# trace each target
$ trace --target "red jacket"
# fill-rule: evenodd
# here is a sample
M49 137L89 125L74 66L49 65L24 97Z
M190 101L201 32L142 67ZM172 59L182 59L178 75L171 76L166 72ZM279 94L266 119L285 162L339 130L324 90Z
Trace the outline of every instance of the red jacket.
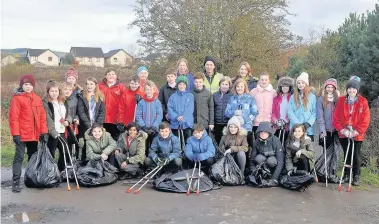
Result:
M275 123L275 121L280 119L280 105L282 101L282 95L280 94L273 99L272 114L271 120L274 125ZM288 130L289 128L289 123L288 112L286 116L286 120L288 123L284 126L285 130ZM291 94L287 94L287 100L289 101L290 100L291 96ZM281 128L276 125L273 126L277 129ZM288 105L289 105L289 103L288 101Z
M132 121L134 120L136 109L136 104L135 95L139 94L142 100L142 98L144 94L142 94L139 87L136 91L133 91L129 89L126 89L119 103L118 111L119 109L118 116L118 121L127 125Z
M12 97L9 115L10 130L12 136L20 136L22 142L35 141L39 141L40 134L44 134L48 133L46 117L46 113L43 106L41 98L36 94L34 92L30 93L22 92L19 90L17 90Z
M118 108L121 101L122 96L123 96L126 89L124 85L117 81L115 85L109 87L106 82L105 78L102 83L99 84L99 88L102 92L104 95L104 103L106 108L105 112L106 111L104 123L110 123L114 124L118 123Z
M346 96L339 97L339 99L335 109L333 120L333 124L338 132L340 138L347 138L343 135L341 135L340 131L347 128L347 126L351 125L353 129L357 131L360 134L353 139L356 141L363 141L368 127L370 122L370 112L367 100L363 97L361 95L357 95L358 97L357 101L353 104L353 112L351 117L351 121L349 123L349 108Z

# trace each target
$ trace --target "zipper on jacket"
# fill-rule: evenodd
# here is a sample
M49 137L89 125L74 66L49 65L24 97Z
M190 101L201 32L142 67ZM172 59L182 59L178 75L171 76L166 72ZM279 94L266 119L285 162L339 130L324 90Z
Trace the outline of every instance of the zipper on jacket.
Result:
M36 136L37 125L36 118L34 112L33 113L34 127L35 127L34 130L34 136ZM32 110L33 112L33 107L31 94L30 96L29 94L30 102ZM37 138L38 140L38 137Z

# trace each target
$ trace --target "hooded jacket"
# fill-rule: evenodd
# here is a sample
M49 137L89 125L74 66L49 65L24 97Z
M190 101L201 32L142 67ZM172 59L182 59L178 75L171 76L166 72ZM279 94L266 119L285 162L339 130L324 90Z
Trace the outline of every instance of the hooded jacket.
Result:
M208 135L206 131L204 129L204 132L201 138L197 139L193 136L189 137L187 141L187 143L184 150L184 153L187 158L192 161L194 160L194 156L198 157L200 161L202 161L206 160L215 156L215 147L213 144L212 140Z
M161 124L163 117L162 107L161 103L157 98L157 96L150 99L144 96L144 97L138 104L136 114L136 121L141 128L144 127L149 128L151 127L155 129L155 130L159 130L159 125Z
M141 130L140 130L137 135L130 143L129 145L127 142L128 132L126 131L120 135L117 141L117 149L119 149L124 162L125 161L128 160L127 163L134 164L143 164L145 159L145 143L148 136L147 133L146 133Z
M149 156L154 162L157 157L162 158L168 157L170 161L171 161L177 158L180 158L181 154L180 142L178 137L177 137L171 133L170 133L168 137L165 139L163 138L159 135L154 138L151 146L149 150Z
M214 110L214 118L215 124L221 124L223 125L227 123L229 119L229 118L225 116L225 112L229 99L232 95L233 94L229 91L225 93L222 93L219 89L219 91L213 94Z
M78 114L80 121L80 125L83 126L83 130L86 131L91 127L91 122L89 112L89 104L88 100L84 97L83 92L78 95ZM95 122L93 123L103 124L104 122L106 110L103 101L99 100L96 104L95 113Z
M103 128L103 134L98 142L91 134L90 136L90 130L87 130L85 134L86 146L86 160L97 160L101 159L101 154L103 153L108 156L109 155L115 150L117 146L116 143L108 132Z
M334 113L333 122L334 125L339 134L339 138L347 138L339 132L343 129L347 129L348 126L351 125L353 130L355 130L360 134L353 139L356 141L364 141L366 132L369 126L370 122L370 111L367 100L359 94L357 95L358 99L353 103L353 111L351 117L351 122L350 120L349 107L346 96L341 96L339 99Z
M286 158L285 162L286 170L289 171L293 169L295 163L299 162L298 161L296 154L297 151L300 150L304 156L308 158L310 170L312 171L314 169L314 165L316 158L315 152L314 152L311 139L310 137L306 136L303 144L299 144L301 145L299 147L295 147L292 142L288 141L286 145Z
M123 96L126 89L124 85L119 82L119 79L113 86L109 86L108 87L107 82L105 77L103 81L99 84L99 88L103 93L105 98L104 99L104 103L106 107L106 113L104 123L109 123L114 124L118 123L119 114L119 107L122 96Z
M277 95L271 84L267 85L269 86L265 88L262 88L258 83L258 86L252 90L251 90L250 94L255 100L258 110L259 114L257 116L254 121L254 126L258 126L260 122L264 121L268 121L271 122L272 112L273 100L276 95Z
M200 90L194 89L192 92L194 96L194 102L195 100L194 109L194 122L202 125L207 128L210 125L214 125L214 105L213 98L211 92L203 87L204 88Z
M172 94L176 92L177 88L175 87L173 88L168 85L168 83L165 84L165 85L160 88L159 94L158 98L162 105L163 116L165 116L168 112L167 106L168 102L169 99Z
M280 87L285 86L283 85L293 88L294 82L295 81L291 78L286 76L279 79L277 88L276 93L277 91L277 96L273 98L272 115L271 119L274 126L277 129L281 128L279 126L275 125L275 122L280 119L281 119L281 115L280 112L281 106L283 99L283 93L280 92ZM285 118L286 124L284 127L285 130L289 130L289 125L288 110ZM288 101L288 105L292 94L290 91L287 95L286 100Z
M136 107L137 103L135 97L137 94L141 96L142 97L145 95L141 93L140 88L136 89L138 90L133 91L129 88L125 90L125 91L121 98L121 100L118 105L118 122L122 123L126 126L132 121L134 120L136 111Z
M228 127L224 127L223 131L223 135L219 144L219 147L222 152L230 148L233 153L241 151L247 152L249 148L247 138L247 131L244 129L239 128L237 134L233 135L229 133Z
M288 116L290 121L290 130L294 124L301 124L307 122L311 127L308 128L307 133L308 135L313 136L314 134L314 124L316 120L316 97L311 91L308 96L308 104L306 108L306 110L299 95L299 107L296 106L295 99L294 100L295 95L292 95L290 99L289 106Z
M250 165L254 165L253 161L255 160L256 156L260 154L266 157L268 157L272 156L276 157L278 163L277 164L274 172L272 178L276 180L278 180L281 172L284 166L284 154L282 145L279 138L272 134L272 128L270 127L268 122L264 122L259 125L257 131L258 138L255 141L252 149L251 156L251 160ZM269 133L269 137L268 138L264 140L260 139L259 134L261 132L265 132Z
M13 136L20 136L21 142L35 141L39 141L40 134L44 134L48 133L48 130L46 120L46 113L42 103L41 99L38 95L33 92L29 93L24 92L21 88L16 88L14 92L11 102L9 113L9 122L11 134Z
M193 94L188 92L183 92L178 90L173 94L172 94L170 98L167 106L168 108L168 116L170 123L171 129L178 129L180 124L183 129L190 128L192 128L194 123L194 96ZM176 119L180 116L184 117L182 121L180 122Z
M233 117L235 114L236 110L242 110L242 116L244 120L244 124L241 126L244 128L248 131L252 131L252 123L255 118L258 114L257 106L256 105L255 101L251 96L250 94L243 94L241 95L235 95L231 96L227 104L227 106L225 112L225 116L229 118Z
M42 102L46 112L46 118L47 122L48 132L51 137L55 138L60 134L56 131L55 127L55 125L54 118L55 120L54 111L54 107L52 103L45 97L46 98L43 98ZM67 103L64 104L66 108L65 121L69 121L68 122L70 125L72 123L72 119L70 110L67 105Z
M319 132L321 133L332 132L335 130L333 123L333 116L337 102L328 102L328 104L326 108L324 108L324 91L321 96L318 97L316 106L317 114L317 122L319 126Z

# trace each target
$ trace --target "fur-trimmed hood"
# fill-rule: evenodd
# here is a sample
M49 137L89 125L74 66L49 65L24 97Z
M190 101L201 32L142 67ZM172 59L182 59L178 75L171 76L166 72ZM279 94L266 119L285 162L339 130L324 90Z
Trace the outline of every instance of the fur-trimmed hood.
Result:
M237 135L243 136L247 136L247 132L246 129L242 128L239 128ZM228 133L228 126L227 126L225 127L224 127L223 131L223 135L227 135Z
M280 94L280 87L285 86L283 85L287 86L292 87L293 90L294 83L294 79L292 79L292 78L288 76L283 76L285 77L281 77L278 81L277 88L276 90L278 95Z

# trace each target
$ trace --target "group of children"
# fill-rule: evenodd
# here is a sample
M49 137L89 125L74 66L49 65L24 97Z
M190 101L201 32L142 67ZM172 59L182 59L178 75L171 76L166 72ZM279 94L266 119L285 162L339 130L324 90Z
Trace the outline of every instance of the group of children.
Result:
M120 178L141 177L146 169L159 165L174 171L192 167L195 162L200 162L205 172L215 161L216 149L212 135L219 146L219 152L232 154L243 173L248 161L250 171L263 164L273 172L271 183L275 186L284 167L288 176L301 170L311 173L314 167L315 155L312 144L316 119L319 125L321 141L325 137L328 146L333 143L332 139L338 135L345 152L350 138L355 141L354 161L353 166L354 184L359 184L361 160L360 149L370 121L370 113L366 99L358 94L360 82L359 77L354 76L346 85L347 95L339 97L337 80L328 79L320 92L318 99L309 84L308 74L304 72L297 77L296 82L290 77L283 77L279 79L276 92L270 82L270 73L262 72L258 78L252 77L250 65L246 62L241 63L237 76L233 79L216 72L216 60L207 56L204 61L204 73L190 74L186 59L179 59L176 69L168 69L166 73L167 83L159 89L148 77L148 69L144 66L139 67L136 76L131 77L128 89L120 82L114 69L107 69L104 79L100 83L93 77L87 78L84 89L78 85L78 72L72 67L65 73L65 82L60 85L53 79L46 84L46 96L42 99L32 91L36 82L31 74L22 76L12 99L9 117L12 136L16 145L16 152L13 164L13 192L20 192L21 165L26 147L29 158L37 149L38 141L45 141L53 157L57 147L60 154L58 162L59 171L64 169L63 148L58 142L58 135L74 144L74 138L79 139L79 147L78 160L86 161L98 158L108 162L120 169Z

